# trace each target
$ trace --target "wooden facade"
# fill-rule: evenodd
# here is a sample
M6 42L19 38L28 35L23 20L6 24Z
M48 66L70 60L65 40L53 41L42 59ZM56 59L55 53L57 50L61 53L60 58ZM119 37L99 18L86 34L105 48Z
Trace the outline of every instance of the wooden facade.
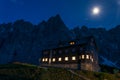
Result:
M73 40L67 43L69 44L66 45L62 44L61 46L61 43L58 47L58 48L51 49L45 50L43 50L42 55L41 62L41 66L45 66L58 67L66 68L75 69L87 70L92 71L98 71L99 69L98 62L97 49L94 37L88 37L86 41L78 42L81 40L75 41L77 40ZM84 38L83 40L85 40Z

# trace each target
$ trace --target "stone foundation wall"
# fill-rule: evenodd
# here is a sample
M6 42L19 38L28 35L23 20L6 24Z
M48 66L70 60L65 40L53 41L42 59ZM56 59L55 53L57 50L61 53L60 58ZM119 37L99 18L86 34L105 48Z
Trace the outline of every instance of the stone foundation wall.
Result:
M41 64L41 66L50 67L54 67L63 68L74 69L78 69L92 71L97 71L98 72L99 71L99 67L94 65L90 63L85 63L77 64L73 63L71 64Z
M94 68L93 68L92 64L88 63L81 63L81 70L86 70L93 71Z
M40 66L52 67L53 67L66 68L74 69L78 69L78 64L43 64Z

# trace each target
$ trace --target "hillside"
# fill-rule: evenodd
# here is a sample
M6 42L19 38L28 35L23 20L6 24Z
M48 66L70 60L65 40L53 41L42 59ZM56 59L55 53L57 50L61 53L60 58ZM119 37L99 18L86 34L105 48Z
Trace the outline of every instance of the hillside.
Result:
M25 80L106 80L104 79L109 80L120 80L120 74L111 74L103 73L93 72L87 71L73 70L69 70L58 68L48 68L38 67L33 65L23 64L25 65L21 64L9 64L5 65L0 65L0 80L22 80L20 79Z

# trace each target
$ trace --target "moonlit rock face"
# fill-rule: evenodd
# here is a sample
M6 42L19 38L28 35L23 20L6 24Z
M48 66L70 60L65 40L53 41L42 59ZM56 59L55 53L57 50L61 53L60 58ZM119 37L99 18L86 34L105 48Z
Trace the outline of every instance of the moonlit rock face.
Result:
M94 7L92 11L94 15L99 14L100 10L98 7Z

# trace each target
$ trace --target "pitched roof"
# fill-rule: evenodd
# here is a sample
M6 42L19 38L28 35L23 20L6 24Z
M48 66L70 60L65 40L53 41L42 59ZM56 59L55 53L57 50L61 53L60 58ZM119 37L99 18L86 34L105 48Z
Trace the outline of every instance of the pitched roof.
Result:
M67 41L60 41L58 44L59 48L62 44L62 46L69 46L70 44L70 42L75 42L75 45L82 44L86 44L90 42L91 38L95 38L93 36L89 36L87 37L81 37L80 39L76 39Z

